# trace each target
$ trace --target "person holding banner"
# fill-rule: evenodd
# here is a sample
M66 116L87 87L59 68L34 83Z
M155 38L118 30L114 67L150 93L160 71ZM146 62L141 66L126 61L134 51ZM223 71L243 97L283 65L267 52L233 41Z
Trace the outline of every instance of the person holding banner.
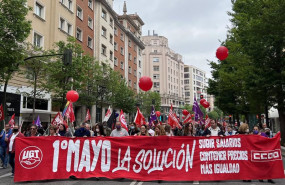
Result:
M92 130L93 130L94 134L93 136L98 137L96 136L101 136L102 137L106 136L104 132L104 129L103 124L99 123L95 125Z
M169 124L165 124L164 130L165 129L166 136L174 136L172 130L171 131L171 126Z
M129 132L128 132L130 136L133 135L137 135L139 131L138 130L136 123L132 122L131 124L130 122L129 128Z
M67 130L65 125L64 124L60 124L59 127L59 132L58 132L60 136L68 137L72 137L72 134L68 131Z
M142 125L140 129L140 133L139 131L138 136L150 136L147 130L147 126L146 125Z
M81 123L80 128L77 129L74 134L75 137L90 137L90 133L89 130L86 129L86 123L84 122L85 123Z
M11 177L14 177L15 160L15 138L18 137L24 137L24 136L20 131L19 133L19 129L18 126L14 126L13 130L13 134L11 135L10 136L8 140L8 144L9 158L9 164L11 165L12 169L12 173Z
M49 135L47 136L59 136L61 135L57 133L57 128L58 130L57 126L53 125L50 125L49 130Z
M203 134L203 135L207 137L214 136L219 136L223 137L224 135L224 134L221 129L217 126L217 124L215 120L212 120L210 121L211 125L209 128L207 128Z
M155 132L154 136L161 136L166 135L164 128L157 124L155 128Z
M112 137L118 137L129 136L128 132L123 128L122 129L121 122L116 122L116 126L115 124L116 129L113 130L110 135Z
M183 135L184 136L195 136L193 128L193 125L190 123L186 123L188 124L185 124Z
M30 127L30 132L26 134L28 135L25 137L32 137L43 136L39 133L38 133L37 129L38 129L36 125L32 124Z

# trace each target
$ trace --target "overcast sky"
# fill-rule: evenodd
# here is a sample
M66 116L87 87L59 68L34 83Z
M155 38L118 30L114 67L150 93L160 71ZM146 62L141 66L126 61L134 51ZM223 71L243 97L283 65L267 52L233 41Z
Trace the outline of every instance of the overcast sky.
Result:
M145 23L143 27L143 35L147 35L149 30L154 30L157 34L168 38L169 46L172 49L183 56L183 60L185 64L193 65L207 72L207 77L211 77L210 73L211 69L206 60L218 61L215 56L216 49L220 46L220 41L225 41L227 30L227 26L231 25L229 20L230 18L226 13L231 10L231 0L125 0L127 4L127 13L130 14L137 13ZM114 0L114 10L119 14L123 14L123 8L124 0Z

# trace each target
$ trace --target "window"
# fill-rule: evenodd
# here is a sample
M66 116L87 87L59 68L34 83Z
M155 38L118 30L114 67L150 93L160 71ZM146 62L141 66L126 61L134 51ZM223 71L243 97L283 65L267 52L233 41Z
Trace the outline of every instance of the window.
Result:
M102 36L104 36L106 38L107 31L105 27L102 27L102 34L101 32Z
M132 42L129 38L128 42L128 46L131 47L132 43Z
M72 0L68 0L68 9L71 10L72 10Z
M128 58L130 60L132 60L132 55L133 54L129 53Z
M137 76L137 72L134 68L134 76Z
M110 26L113 27L113 20L114 19L110 18Z
M102 44L101 50L101 54L105 55L106 57L106 46Z
M113 61L113 53L114 52L110 51L110 60Z
M124 48L122 46L120 50L121 55L124 55Z
M159 58L153 58L153 62L159 62Z
M137 89L137 85L135 81L134 84L134 89Z
M159 88L160 83L158 82L154 82L154 88Z
M36 1L35 7L36 5L35 10L35 14L40 17L43 18L44 18L44 7L37 2Z
M67 33L70 35L72 35L72 25L68 23L67 24Z
M184 78L189 78L189 74L187 73L185 73L184 76Z
M65 4L65 0L61 0L59 1L63 4Z
M92 9L93 11L93 0L88 0L88 7Z
M189 84L189 80L184 80L184 84Z
M153 71L159 71L159 66L153 66Z
M141 78L141 72L139 72L139 76L137 77Z
M159 79L160 75L158 74L154 74L153 77L153 79Z
M64 30L65 26L65 20L62 18L60 18L60 29L63 30Z
M121 61L120 66L121 69L124 69L124 65L123 61Z
M81 41L82 41L82 30L78 28L77 27L76 34L76 38Z
M92 29L93 29L93 22L92 18L88 17L88 27Z
M113 36L114 35L110 34L110 43L113 44Z
M34 46L41 47L43 46L43 36L40 35L36 33L34 33Z
M124 40L124 35L125 34L121 33L120 38L123 42Z
M157 50L154 50L154 53L157 53Z
M132 87L132 82L133 81L129 80L129 86Z
M82 21L83 19L83 11L78 5L77 8L77 17L81 19Z
M117 35L118 35L118 30L116 26L114 29L114 34Z
M101 17L106 20L107 20L107 12L106 11L102 9L102 12Z
M134 50L137 51L137 45L134 44Z
M141 61L139 59L139 66L141 69Z
M114 50L118 51L116 50L118 50L118 45L115 41L114 44Z
M92 43L93 39L92 38L88 36L88 41L87 45L89 48L93 48L93 41Z
M114 65L117 66L118 66L118 60L115 56L114 58Z
M185 92L185 96L190 96L190 92Z
M138 63L137 62L137 58L135 56L134 58L134 64Z
M131 75L132 72L132 70L131 66L129 66L128 71Z
M141 49L139 47L139 54L141 57Z

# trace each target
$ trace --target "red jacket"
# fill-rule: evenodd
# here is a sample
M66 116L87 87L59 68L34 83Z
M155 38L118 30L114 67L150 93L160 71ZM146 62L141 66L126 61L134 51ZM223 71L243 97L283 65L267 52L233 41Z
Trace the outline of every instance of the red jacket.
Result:
M19 133L16 137L14 141L12 146L12 150L11 153L15 153L15 142L16 138L20 137L24 137L24 136L20 131ZM7 149L9 153L9 148L10 140L13 134L11 134L8 140L8 146Z

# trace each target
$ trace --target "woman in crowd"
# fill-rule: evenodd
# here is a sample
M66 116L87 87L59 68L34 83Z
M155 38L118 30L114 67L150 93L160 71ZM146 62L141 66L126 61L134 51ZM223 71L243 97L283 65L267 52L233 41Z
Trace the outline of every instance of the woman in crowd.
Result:
M106 136L104 132L104 128L102 123L99 123L95 125L92 130L93 130L94 134L95 137L99 136L104 137L102 136Z
M64 124L60 124L59 127L59 135L62 136L68 137L72 137L72 134L68 131L67 130L66 126Z
M135 123L131 122L133 123L130 123L129 128L129 134L130 136L135 135L139 132L137 127Z
M183 136L195 136L193 126L191 123L187 123L184 128Z
M249 127L247 123L242 123L244 124L241 124L238 130L238 134L243 134L248 135L249 133Z
M165 126L165 130L166 136L174 136L170 125L166 124Z
M138 132L138 136L149 136L148 129L147 131L147 126L146 125L142 125L139 133Z
M166 135L164 128L160 125L156 125L155 130L155 132L154 136L159 136Z
M57 133L57 126L53 125L50 125L49 130L49 135L47 136L59 136L61 135Z

